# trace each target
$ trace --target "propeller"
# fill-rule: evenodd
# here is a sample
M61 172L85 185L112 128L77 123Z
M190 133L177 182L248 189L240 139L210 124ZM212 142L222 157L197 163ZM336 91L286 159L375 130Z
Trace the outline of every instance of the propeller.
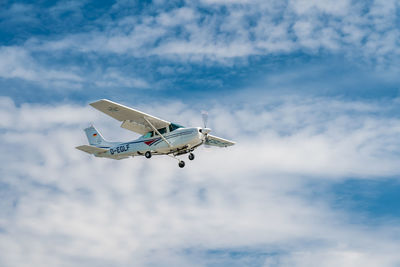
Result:
M210 128L207 128L208 114L208 112L204 111L201 112L201 113L203 121L203 127L200 131L204 136L205 137L205 141L208 141L208 133L212 132Z
M202 128L207 128L208 114L208 112L204 111L201 112L201 113L203 121L203 122L204 127Z

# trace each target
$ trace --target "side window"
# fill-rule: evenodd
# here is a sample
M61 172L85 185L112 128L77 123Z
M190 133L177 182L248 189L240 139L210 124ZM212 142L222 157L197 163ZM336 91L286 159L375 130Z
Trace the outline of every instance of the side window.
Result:
M160 134L165 134L167 130L165 127L163 128L157 129Z
M147 133L142 137L145 138L149 138L153 136L153 132L149 132Z

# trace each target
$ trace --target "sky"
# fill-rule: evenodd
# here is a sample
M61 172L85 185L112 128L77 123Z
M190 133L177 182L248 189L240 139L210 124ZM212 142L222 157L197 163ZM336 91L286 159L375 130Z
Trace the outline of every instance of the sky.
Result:
M400 235L400 107L400 2L393 0L295 0L103 1L0 1L0 206L0 266L266 266L400 266ZM117 161L92 157L74 148L87 142L83 129L93 123L109 141L126 141L138 138L136 134L121 128L118 122L87 105L103 97L185 126L202 126L201 110L209 112L209 125L213 134L236 141L236 145L227 149L198 147L195 160L180 169L170 157L138 157Z

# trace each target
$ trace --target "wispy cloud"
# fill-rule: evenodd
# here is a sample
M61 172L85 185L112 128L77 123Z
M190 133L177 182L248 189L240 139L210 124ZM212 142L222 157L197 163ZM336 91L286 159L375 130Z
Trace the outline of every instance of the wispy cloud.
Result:
M9 47L0 47L0 56L2 59L0 63L0 77L6 79L18 79L28 81L37 84L43 88L49 88L53 90L74 90L79 89L87 85L92 86L94 85L100 88L116 88L120 87L133 88L150 88L149 83L144 79L135 74L127 74L123 73L117 68L98 66L93 70L88 70L84 67L73 64L60 64L59 59L55 60L45 60L41 62L25 48L16 46ZM47 54L43 55L47 59Z
M40 64L24 49L19 47L0 47L0 54L1 59L0 66L0 77L11 79L21 79L35 82L47 87L65 85L61 87L77 88L83 80L79 75L68 69L66 70L51 70Z
M158 10L153 16L145 12L139 16L125 17L119 20L124 24L123 30L119 30L119 21L105 21L106 31L93 31L67 36L57 41L46 42L37 47L45 49L75 49L82 52L94 51L100 53L121 53L136 57L155 55L162 57L178 56L187 59L210 59L220 61L231 58L287 53L299 51L315 54L323 50L334 53L357 54L365 59L371 57L379 61L391 56L398 57L399 51L397 46L398 36L396 13L397 5L395 1L379 2L364 5L345 0L335 1L289 1L285 3L278 3L274 1L263 2L257 1L232 3L217 1L208 1L200 3L187 4L183 7L177 7L170 10Z
M103 11L94 10L94 20L84 20L90 4L72 1L43 7L43 16L33 15L41 24L55 24L48 34L26 36L1 47L0 75L5 79L19 79L35 83L46 88L81 88L87 90L91 88L129 88L134 89L163 88L174 89L179 86L176 81L180 79L179 73L174 73L165 79L164 72L154 72L155 67L165 71L172 64L181 64L180 68L192 70L194 65L200 68L222 67L221 73L226 73L237 67L261 64L273 60L271 64L280 65L274 57L283 57L300 54L312 57L330 57L342 57L341 65L356 64L366 65L379 73L397 76L399 55L399 35L397 16L398 4L394 1L379 1L360 3L345 0L333 2L326 1L203 1L180 4L155 2L133 5L122 0L111 7L104 7ZM30 5L12 6L7 8L19 14L31 9L37 14L36 7ZM71 26L63 27L64 16L69 16ZM74 28L74 24L87 26Z
M36 14L34 6L29 4L18 3L14 3L7 8L3 8L0 12L0 18L2 18L2 20L1 24L5 26L13 25L14 26L24 23L36 24L36 26L39 22L39 20L36 16Z
M116 87L121 86L129 88L148 88L150 87L149 83L144 80L145 79L137 78L133 78L128 76L124 76L116 69L109 68L104 71L104 75L102 75L102 78L97 80L94 82L96 86L101 87Z

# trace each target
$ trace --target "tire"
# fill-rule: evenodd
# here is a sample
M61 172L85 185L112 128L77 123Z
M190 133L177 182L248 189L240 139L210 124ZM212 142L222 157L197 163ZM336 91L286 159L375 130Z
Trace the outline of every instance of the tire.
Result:
M178 167L179 166L181 168L183 168L185 166L185 162L183 161L179 161Z
M195 156L193 153L190 153L188 156L189 160L194 160Z
M149 159L153 156L152 155L150 151L146 151L148 152L145 152L145 157Z

